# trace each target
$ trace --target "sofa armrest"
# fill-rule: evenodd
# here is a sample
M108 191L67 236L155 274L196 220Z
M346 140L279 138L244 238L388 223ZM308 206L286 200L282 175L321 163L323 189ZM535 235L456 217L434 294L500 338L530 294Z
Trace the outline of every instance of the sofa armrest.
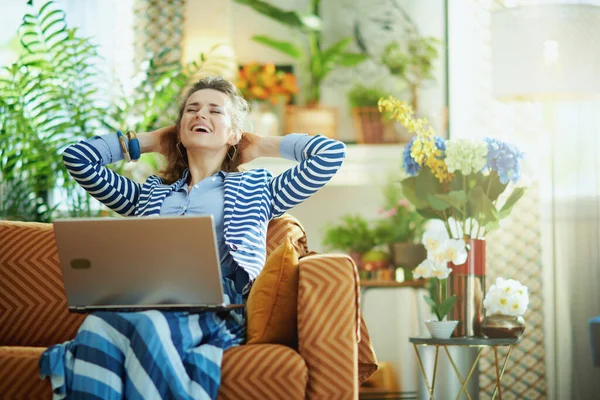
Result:
M308 366L307 398L324 399L358 399L358 333L360 316L359 309L359 296L358 277L355 265L347 255L313 255L300 259L299 265L298 316L298 329L299 351Z

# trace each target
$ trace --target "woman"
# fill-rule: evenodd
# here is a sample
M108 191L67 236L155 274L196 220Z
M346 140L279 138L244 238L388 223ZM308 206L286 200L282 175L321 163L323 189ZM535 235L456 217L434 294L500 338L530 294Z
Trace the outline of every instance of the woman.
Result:
M243 302L266 260L266 232L269 220L282 214L307 198L327 183L340 167L346 154L343 143L320 136L293 134L282 137L263 137L241 131L249 106L233 84L217 76L199 80L190 90L181 106L176 126L138 135L141 152L159 152L165 155L168 163L161 177L151 176L141 185L122 177L104 166L122 160L124 156L118 136L113 134L92 138L69 147L63 155L66 168L77 182L93 196L115 211L125 216L212 214L215 223L225 292L231 303ZM223 351L245 341L245 315L241 312L232 312L226 316L208 313L165 312L148 311L132 313L96 313L86 318L74 340L48 349L40 359L41 376L50 377L55 397L90 398L175 398L179 399L216 398L220 383L220 368ZM240 172L239 165L260 157L283 157L300 163L275 178L264 168Z

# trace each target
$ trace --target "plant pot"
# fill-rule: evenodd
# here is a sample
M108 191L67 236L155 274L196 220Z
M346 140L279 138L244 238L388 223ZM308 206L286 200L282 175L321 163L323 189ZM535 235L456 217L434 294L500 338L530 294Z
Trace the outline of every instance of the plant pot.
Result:
M357 143L364 144L398 143L398 137L393 133L392 124L384 119L377 107L352 107L352 114Z
M251 126L251 130L258 135L263 136L277 136L281 135L279 117L275 106L264 102L253 102L252 105L251 110L247 117L247 121Z
M468 239L468 253L466 262L460 265L448 264L452 271L448 278L449 295L456 295L456 301L448 316L449 319L459 321L458 327L454 332L453 336L458 337L483 337L483 331L482 326L484 318L483 305L485 284L486 262L486 244L485 240L473 239Z
M512 316L500 314L495 314L485 317L483 324L483 333L488 337L493 339L498 338L518 338L524 333L525 327L525 322L522 316Z
M415 244L411 242L399 242L390 244L389 249L390 247L391 262L394 267L400 267L411 270L417 267L421 262L427 258L427 252L424 245L420 244Z
M338 126L339 110L333 107L327 107L318 105L314 106L303 106L287 105L285 109L284 122L284 133L305 133L313 135L320 134L337 140L337 130Z
M429 320L424 322L432 337L438 339L449 339L452 335L457 326L459 321L454 320L446 321Z

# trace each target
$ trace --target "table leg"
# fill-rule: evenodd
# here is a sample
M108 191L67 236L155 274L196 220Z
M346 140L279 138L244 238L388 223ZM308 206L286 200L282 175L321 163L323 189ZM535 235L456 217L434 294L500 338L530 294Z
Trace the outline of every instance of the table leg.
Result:
M447 347L448 346L444 346L445 351L452 366L458 378L461 385L465 385L465 383L456 365L451 356ZM470 400L472 400L471 396L467 390L465 390L466 397Z
M501 381L505 371L508 362L514 345L510 345L508 351L507 355L505 359L499 375L498 374L498 369L499 365L498 361L497 350L494 346L495 354L495 362L496 366L497 378L496 386L494 390L492 400L496 399L496 394L499 393L499 398L502 399L501 385Z
M457 400L459 400L461 396L463 391L465 391L465 393L469 393L466 390L466 385L467 385L470 378L474 371L477 366L479 358L480 358L482 353L483 347L478 348L478 352L475 360L465 380L462 385L460 390L457 396Z
M423 366L422 360L417 345L413 344L414 349L416 353L419 366L430 397L430 400L434 399L435 380L437 367L439 346L436 346L436 355L434 363L434 373L433 378L432 385L430 386L428 378Z

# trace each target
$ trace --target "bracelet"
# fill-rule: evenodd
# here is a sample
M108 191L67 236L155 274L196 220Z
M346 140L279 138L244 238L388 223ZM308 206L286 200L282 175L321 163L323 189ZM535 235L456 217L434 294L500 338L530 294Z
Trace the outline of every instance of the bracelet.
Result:
M135 132L136 131L129 130L131 131L127 131L126 135L128 139L128 149L131 160L132 161L136 162L140 159L141 153L139 141Z
M128 162L132 161L130 156L125 138L122 132L121 131L117 131L117 136L119 140L124 157L127 162Z

